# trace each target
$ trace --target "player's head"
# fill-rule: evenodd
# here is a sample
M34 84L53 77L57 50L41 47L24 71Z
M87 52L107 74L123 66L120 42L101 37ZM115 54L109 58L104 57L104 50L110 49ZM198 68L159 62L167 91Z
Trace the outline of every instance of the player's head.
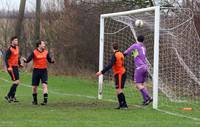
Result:
M36 43L36 47L41 49L44 50L46 46L46 42L42 40L40 40Z
M17 46L18 44L18 37L17 36L13 36L12 38L11 36L10 42L12 46Z
M112 47L114 51L117 50L118 50L118 42L117 44L116 42L112 44Z
M143 35L139 35L137 38L138 43L139 42L143 42L144 40L144 36Z

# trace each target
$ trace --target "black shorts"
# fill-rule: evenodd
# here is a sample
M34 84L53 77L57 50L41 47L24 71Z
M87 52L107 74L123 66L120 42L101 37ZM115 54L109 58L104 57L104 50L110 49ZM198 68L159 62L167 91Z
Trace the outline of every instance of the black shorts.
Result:
M17 66L13 66L12 69L12 71L8 71L9 75L11 76L11 80L14 81L19 80L19 71Z
M47 69L39 69L35 68L33 69L32 78L32 85L35 86L39 86L40 80L42 81L40 82L47 84L48 78L48 76Z
M119 74L114 75L115 83L115 88L118 89L123 89L125 85L126 77L126 72L121 75Z

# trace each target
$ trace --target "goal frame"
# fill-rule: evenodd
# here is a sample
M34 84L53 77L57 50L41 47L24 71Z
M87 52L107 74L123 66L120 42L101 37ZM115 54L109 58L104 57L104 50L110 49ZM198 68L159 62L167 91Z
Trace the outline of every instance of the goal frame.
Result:
M158 107L158 87L159 79L158 81L159 63L159 46L160 22L160 6L153 6L155 7L151 7L140 9L128 11L114 13L102 14L100 16L100 30L99 47L99 70L100 72L103 68L104 48L104 19L108 17L118 16L122 16L124 15L140 13L148 11L155 11L154 24L154 50L153 73L153 109L157 109ZM102 99L103 97L103 75L100 75L98 81L98 99Z

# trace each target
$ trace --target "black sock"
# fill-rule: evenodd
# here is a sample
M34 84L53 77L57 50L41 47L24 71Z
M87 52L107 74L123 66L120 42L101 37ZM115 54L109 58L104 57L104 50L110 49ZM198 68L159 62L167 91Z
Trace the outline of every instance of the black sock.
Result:
M126 107L127 106L125 97L123 93L122 93L118 94L118 96L120 101L120 105L121 107L125 106Z
M127 108L126 98L125 100L125 96L122 92L121 94L122 102L123 102L123 106L126 106Z
M11 96L13 99L15 97L16 91L18 84L13 84L13 92Z
M121 104L120 106L121 103L121 99L120 101L119 93L117 96L119 105L121 108Z
M13 96L14 91L16 91L16 84L13 84L10 89L9 93L7 95L9 98Z
M123 99L121 95L121 93L119 94L118 95L119 106L122 107L123 105L123 100L121 99Z
M43 94L44 98L44 103L47 103L48 99L48 93L45 93Z
M33 101L36 102L37 102L37 93L33 93L32 95L33 97Z

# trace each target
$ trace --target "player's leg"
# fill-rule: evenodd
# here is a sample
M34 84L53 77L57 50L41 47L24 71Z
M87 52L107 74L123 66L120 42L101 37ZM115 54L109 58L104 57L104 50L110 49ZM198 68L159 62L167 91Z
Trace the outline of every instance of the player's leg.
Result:
M151 99L152 99L149 95L148 91L145 86L144 83L146 79L148 74L147 69L146 67L139 67L141 68L136 68L134 76L134 80L136 84L136 87L140 92L143 98L143 105L147 105L147 102Z
M153 100L153 98L149 95L148 90L145 84L146 83L141 84L144 86L144 90L147 94L147 98L148 98L143 104L143 105L147 105L151 103Z
M20 81L18 80L14 81L13 84L14 88L13 86L13 92L11 96L11 100L14 102L19 102L16 97L15 95L16 95L17 88L19 84Z
M32 103L33 105L37 105L38 104L37 95L37 89L39 85L40 81L39 75L39 71L37 69L33 69L32 78L32 95L33 99Z
M119 109L122 108L127 109L128 107L126 101L125 96L123 92L123 89L125 85L126 77L126 73L122 74L116 74L115 77L115 82L116 92L119 104L119 106L115 109Z
M14 100L12 99L15 97L16 90L19 83L19 76L18 67L12 67L12 71L8 71L8 72L11 77L12 82L13 80L12 86L11 86L9 91L7 95L6 97L5 95L5 98L9 103ZM15 102L19 102L15 100L13 101Z
M44 97L43 103L40 104L42 105L46 105L48 101L48 84L47 86L48 76L47 69L43 69L45 70L42 70L42 77L41 78L42 82L43 94L43 99Z
M38 104L37 95L37 91L38 85L34 84L32 84L32 93L33 99L32 103L33 105L37 105Z
M121 96L122 104L122 108L123 108L127 109L128 107L125 96L123 92L124 86L125 88L126 76L126 72L122 74L121 79L120 81L119 79L119 84L121 84L120 89L122 90L118 92L118 96L119 94Z
M147 105L153 101L153 99L149 94L147 87L145 84L146 79L147 81L148 73L147 68L144 68L144 72L143 75L144 79L142 80L145 81L141 84L144 88L143 87L144 91L143 89L144 93L146 93L146 97L148 98L147 101L145 101L143 105Z
M11 97L14 103L15 102L19 102L16 98L15 93L16 95L17 87L18 87L20 82L19 79L19 72L18 67L13 67L13 71L15 76L15 81L12 83L15 84L14 90L12 96Z

